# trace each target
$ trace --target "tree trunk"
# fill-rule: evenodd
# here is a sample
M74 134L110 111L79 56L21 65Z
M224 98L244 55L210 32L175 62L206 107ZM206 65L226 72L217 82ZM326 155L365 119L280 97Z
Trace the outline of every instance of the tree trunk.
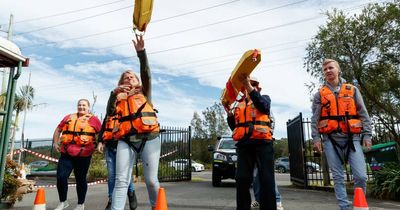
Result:
M16 132L18 125L19 110L18 112L17 110L16 114L15 121L12 131L12 135L10 139L11 140L10 153L10 158L12 161L13 157L14 150L15 138Z
M14 148L15 140L16 126L14 125L11 132L12 132L11 138L9 139L11 139L10 152L10 157L11 161L13 158Z

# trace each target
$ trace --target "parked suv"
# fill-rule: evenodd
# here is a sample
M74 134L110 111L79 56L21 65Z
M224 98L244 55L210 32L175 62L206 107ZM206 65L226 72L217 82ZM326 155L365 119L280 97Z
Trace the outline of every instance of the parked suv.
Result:
M213 152L212 159L212 186L216 187L220 186L222 179L227 179L229 178L234 179L235 177L237 158L235 142L233 140L231 136L221 136L223 137L218 137L218 141L216 143L215 148L210 145L208 146L208 150Z

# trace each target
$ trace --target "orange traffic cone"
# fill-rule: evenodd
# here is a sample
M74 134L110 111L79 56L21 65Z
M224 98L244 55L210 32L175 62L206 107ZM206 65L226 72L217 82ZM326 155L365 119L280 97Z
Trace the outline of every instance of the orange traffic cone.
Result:
M356 210L369 210L369 208L363 191L362 188L356 187L358 188L355 188L354 194L353 209Z
M155 210L168 210L167 201L164 188L159 188L158 197L157 196L156 206Z
M31 209L34 210L46 210L45 193L45 192L44 188L39 188L37 191L35 199L33 208Z

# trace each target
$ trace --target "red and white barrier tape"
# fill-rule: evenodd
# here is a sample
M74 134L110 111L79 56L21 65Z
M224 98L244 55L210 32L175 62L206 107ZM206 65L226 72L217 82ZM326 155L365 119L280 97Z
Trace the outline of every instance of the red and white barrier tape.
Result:
M170 155L177 152L177 150L161 155L160 158L160 159Z
M39 153L26 149L20 149L36 156L50 161L57 162L58 162L58 159L45 155Z
M87 186L91 186L104 183L107 182L107 179L102 179L104 180L101 180L93 182L87 183L89 185ZM58 186L56 185L39 185L34 187L38 188L54 188ZM69 187L73 187L77 185L75 184L68 184Z
M58 159L45 155L39 153L26 149L22 149L24 148L17 150L14 153L14 155L18 154L24 151L25 151L36 156L50 161L57 162L58 162ZM97 184L101 184L107 182L107 179L97 181L88 183L88 186L92 186ZM39 186L34 186L37 188L42 188L40 187L47 188L53 188L58 186L56 185L41 185ZM177 150L161 155L160 158L160 159L168 156L177 152ZM68 184L68 186L72 187L76 186L76 184ZM10 155L9 153L8 155Z
M22 152L21 149L17 149L19 150L14 150L13 155L16 155ZM10 153L8 154L6 155L9 156L12 154Z

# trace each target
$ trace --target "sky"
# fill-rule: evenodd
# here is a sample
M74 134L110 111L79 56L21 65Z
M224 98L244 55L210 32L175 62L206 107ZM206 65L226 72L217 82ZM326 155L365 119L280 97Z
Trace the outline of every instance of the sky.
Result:
M219 101L222 90L232 71L244 52L251 49L261 49L261 62L252 73L260 82L262 93L270 96L272 100L271 108L276 119L275 138L286 138L286 122L302 112L304 117L310 117L310 94L305 84L314 81L307 72L303 64L307 45L327 21L325 13L335 8L345 10L348 15L359 13L367 3L382 1L358 0L285 0L280 1L264 0L154 0L152 18L144 37L153 81L153 103L158 112L161 125L184 127L188 127L195 111L199 113ZM134 36L132 29L133 0L75 0L63 1L43 0L39 1L19 0L0 0L0 37L7 37L8 23L11 13L14 18L11 40L20 47L22 54L30 59L30 66L24 69L17 86L27 85L31 74L30 84L35 89L34 108L26 113L25 137L30 139L51 138L55 128L65 115L76 111L77 99L86 98L93 103L96 98L92 111L100 118L104 116L106 104L111 90L116 87L120 74L127 69L139 70L139 63L131 40ZM21 129L16 133L16 139L20 139ZM21 113L19 127L22 127L23 115Z

